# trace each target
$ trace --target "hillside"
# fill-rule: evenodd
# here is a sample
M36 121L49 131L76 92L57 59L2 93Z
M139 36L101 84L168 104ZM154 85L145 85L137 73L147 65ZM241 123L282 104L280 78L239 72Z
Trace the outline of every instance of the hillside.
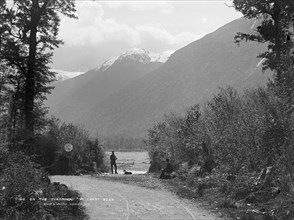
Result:
M238 19L220 28L216 31L198 40L175 52L164 65L134 82L123 88L103 101L98 103L76 121L85 124L88 129L108 135L118 133L124 133L139 136L145 135L147 130L151 126L153 122L159 120L165 112L175 111L178 112L182 111L188 106L193 104L202 102L216 92L218 88L229 85L234 86L240 89L255 86L266 82L268 75L261 72L261 60L255 57L261 52L266 50L266 45L254 43L244 43L238 46L234 43L234 36L238 31L245 32L252 31L257 22L252 20Z
M98 103L117 91L162 65L161 57L156 57L152 56L146 51L136 49L132 49L127 51L119 57L112 58L104 63L99 67L71 79L56 83L54 89L51 94L46 97L48 98L46 105L50 107L50 113L60 118L61 120L69 122L74 122L86 112Z

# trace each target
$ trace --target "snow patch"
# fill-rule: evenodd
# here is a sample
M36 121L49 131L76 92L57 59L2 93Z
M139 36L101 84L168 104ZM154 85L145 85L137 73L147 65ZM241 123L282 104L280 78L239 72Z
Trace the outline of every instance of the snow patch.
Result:
M55 69L51 69L52 72L56 72L57 73L56 77L58 81L63 81L68 79L73 78L84 73L85 72L79 72L75 71L73 72L61 70Z
M132 48L130 49L129 49L118 57L114 57L108 60L101 65L101 67L97 68L97 70L99 69L103 71L105 71L117 61L121 61L125 59L130 59L144 64L148 64L154 62L158 62L165 63L174 51L166 51L160 54L158 53L153 53L140 48Z
M101 65L100 69L103 71L107 70L112 64L113 66L113 64L118 58L119 57L114 57L106 61Z
M166 51L160 54L158 53L150 53L149 55L151 59L151 62L160 62L165 63L174 52L175 51Z
M149 55L149 52L143 49L137 48L133 48L128 50L119 57L118 60L129 59L133 59L131 60L137 61L141 63L147 64L151 62L151 59Z
M140 48L133 48L129 49L124 53L120 56L128 56L136 54L140 55L144 55L149 52L145 50Z

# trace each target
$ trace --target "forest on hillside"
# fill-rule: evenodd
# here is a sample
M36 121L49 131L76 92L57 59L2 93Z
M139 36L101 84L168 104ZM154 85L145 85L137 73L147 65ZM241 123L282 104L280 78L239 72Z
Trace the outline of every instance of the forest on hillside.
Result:
M142 138L130 137L132 136L124 135L110 135L112 136L102 137L103 145L104 149L107 151L146 151L147 149L145 144Z

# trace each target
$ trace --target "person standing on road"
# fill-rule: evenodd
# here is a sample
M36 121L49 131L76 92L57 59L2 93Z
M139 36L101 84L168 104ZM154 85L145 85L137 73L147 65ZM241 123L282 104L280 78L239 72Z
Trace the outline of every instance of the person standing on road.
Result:
M113 150L111 156L110 154L111 167L111 171L113 175L113 165L115 169L115 174L117 174L117 167L116 162L117 158L114 153L114 151Z

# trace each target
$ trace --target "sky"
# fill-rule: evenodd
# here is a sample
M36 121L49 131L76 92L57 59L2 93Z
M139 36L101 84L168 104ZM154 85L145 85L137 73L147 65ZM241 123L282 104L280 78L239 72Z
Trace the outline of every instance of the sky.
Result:
M52 68L68 71L86 71L98 67L105 61L122 53L128 49L133 48L141 48L151 52L158 53L172 52L181 48L213 31L226 24L242 16L243 15L230 6L232 1L210 0L206 0L202 1L198 0L180 1L173 0L167 1L148 1L144 0L138 1L114 1L76 0L76 6L78 19L70 19L65 17L61 17L61 22L59 36L64 42L54 53Z

